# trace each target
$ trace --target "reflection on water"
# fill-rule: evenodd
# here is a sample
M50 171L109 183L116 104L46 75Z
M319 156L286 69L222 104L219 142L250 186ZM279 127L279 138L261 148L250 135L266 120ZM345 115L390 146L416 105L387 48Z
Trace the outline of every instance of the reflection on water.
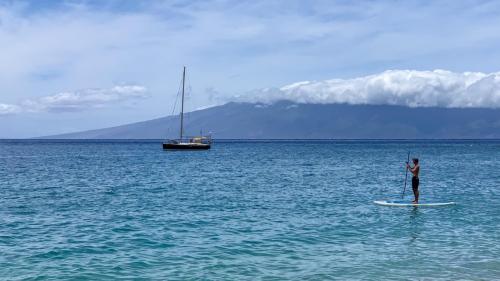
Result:
M423 215L419 209L420 208L416 206L411 208L409 217L410 229L410 243L412 243L416 241L420 234L421 230L421 226L423 219Z

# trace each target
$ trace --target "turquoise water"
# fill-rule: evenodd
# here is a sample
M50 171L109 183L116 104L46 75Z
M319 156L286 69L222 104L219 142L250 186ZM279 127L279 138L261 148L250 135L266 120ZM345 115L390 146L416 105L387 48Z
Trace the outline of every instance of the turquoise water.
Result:
M0 141L0 279L5 280L113 280L117 279L154 280L393 280L487 280L500 279L500 141L466 141L462 142L426 141L409 142L351 141L325 142L218 142L211 151L163 152L159 142L92 142ZM378 199L399 199L403 186L405 160L408 149L421 158L421 200L438 201L456 201L458 206L435 208L401 208L377 206L371 202Z

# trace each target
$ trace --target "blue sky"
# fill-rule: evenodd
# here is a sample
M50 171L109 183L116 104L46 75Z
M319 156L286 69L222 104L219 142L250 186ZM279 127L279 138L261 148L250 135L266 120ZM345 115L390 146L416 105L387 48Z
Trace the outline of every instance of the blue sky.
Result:
M464 72L482 72L494 82L497 76L487 75L499 71L500 51L500 1L202 1L0 1L0 137L26 137L98 128L154 118L170 114L179 84L182 66L186 64L192 90L188 102L190 110L221 103L242 95L251 95L265 88L278 88L300 81L323 81L329 79L354 79L395 69L425 71L440 69L452 72L454 79ZM495 87L488 98L495 100Z

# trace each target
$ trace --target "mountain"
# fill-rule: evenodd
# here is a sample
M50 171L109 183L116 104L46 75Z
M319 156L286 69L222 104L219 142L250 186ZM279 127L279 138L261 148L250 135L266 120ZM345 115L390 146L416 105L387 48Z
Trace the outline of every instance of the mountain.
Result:
M468 138L500 138L500 109L470 108L444 108L428 107L412 108L400 106L380 105L315 104L300 104L283 101L272 104L231 103L188 113L185 117L186 134L191 135L199 134L200 130L213 133L215 139L354 139L435 138L453 139ZM177 136L179 128L178 116L169 116L152 120L108 128L51 136L43 138L73 139L160 139Z

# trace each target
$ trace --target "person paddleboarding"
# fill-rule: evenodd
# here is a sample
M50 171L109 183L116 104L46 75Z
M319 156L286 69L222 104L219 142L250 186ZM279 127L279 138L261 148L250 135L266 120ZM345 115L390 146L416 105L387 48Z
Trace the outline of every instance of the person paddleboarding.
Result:
M406 163L407 167L408 170L413 174L412 181L412 188L414 195L414 201L411 203L418 204L419 196L419 189L418 191L419 183L419 172L420 168L419 163L419 159L417 158L412 158L413 166L412 168L408 162Z
M408 152L408 156L406 162L405 176L404 187L403 192L401 196L401 200L377 200L372 203L383 206L406 207L429 207L448 206L455 205L455 202L431 202L424 200L424 203L419 203L419 177L420 167L418 158L413 158L412 161L413 165L410 165L410 152ZM414 201L410 202L404 200L404 197L407 185L407 181L408 171L412 172L412 187L414 195Z

